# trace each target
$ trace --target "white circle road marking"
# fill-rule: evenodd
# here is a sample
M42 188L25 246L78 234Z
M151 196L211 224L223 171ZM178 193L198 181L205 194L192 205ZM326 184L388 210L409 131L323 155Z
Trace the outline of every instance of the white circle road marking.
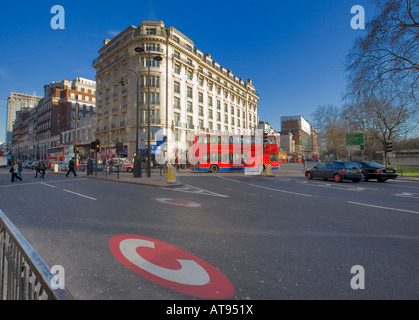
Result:
M207 208L210 206L206 205L200 204L196 202L193 202L180 199L166 198L153 198L151 199L157 202L170 205L187 207L190 208Z

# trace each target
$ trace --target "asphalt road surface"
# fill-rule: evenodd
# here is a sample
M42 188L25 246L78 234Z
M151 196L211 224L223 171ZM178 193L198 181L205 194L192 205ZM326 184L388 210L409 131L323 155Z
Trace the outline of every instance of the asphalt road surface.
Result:
M221 299L244 300L333 299L419 299L419 183L402 181L343 183L319 180L308 180L302 176L281 176L267 177L232 174L192 174L179 177L183 186L166 189L92 179L88 179L81 174L76 178L48 173L44 180L34 178L34 173L26 169L23 182L11 183L7 169L0 169L0 208L19 229L49 266L60 265L65 269L65 285L76 299L119 299L158 300Z

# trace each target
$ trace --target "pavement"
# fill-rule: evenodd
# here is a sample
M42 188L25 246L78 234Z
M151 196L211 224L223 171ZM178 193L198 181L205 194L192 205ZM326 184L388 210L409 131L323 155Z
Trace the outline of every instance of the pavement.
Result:
M174 187L182 185L182 183L176 180L172 182L169 182L167 174L160 174L159 170L153 170L151 176L152 177L147 177L147 173L143 172L142 178L134 178L133 173L121 172L119 174L115 172L112 174L107 174L103 172L93 173L92 175L88 175L84 172L79 170L77 172L77 177L80 177L92 179L103 180L115 182L119 182L135 184L164 188ZM63 171L55 172L51 171L52 174L66 175L64 174L67 172ZM69 179L74 179L74 175L70 172Z

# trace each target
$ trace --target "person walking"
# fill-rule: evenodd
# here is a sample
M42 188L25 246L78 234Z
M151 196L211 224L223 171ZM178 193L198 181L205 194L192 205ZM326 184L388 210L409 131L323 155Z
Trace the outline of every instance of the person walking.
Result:
M87 161L87 175L89 175L93 174L93 160L89 157Z
M22 166L22 164L20 160L17 160L18 170L18 175L20 179L21 182L23 180L22 173L22 169L23 171Z
M74 177L78 177L77 176L75 168L76 165L73 157L72 159L70 159L69 163L69 167L67 172L65 176L65 177L69 177L68 176L70 173L71 172L73 173Z
M22 178L18 176L19 170L19 166L18 161L15 161L11 169L12 177L11 181L12 183L17 179L21 181L22 181Z
M40 176L41 174L41 165L39 160L36 164L35 168L36 170L35 178L37 178L39 172Z
M113 158L110 158L109 163L109 174L113 174L113 164L114 166Z
M44 161L41 161L40 164L40 171L41 177L43 180L46 172L46 165Z

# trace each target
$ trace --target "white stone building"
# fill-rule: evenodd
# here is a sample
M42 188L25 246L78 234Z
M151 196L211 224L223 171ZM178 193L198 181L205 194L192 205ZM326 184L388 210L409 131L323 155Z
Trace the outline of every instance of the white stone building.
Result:
M259 98L250 78L247 82L236 76L228 69L213 61L210 54L205 54L194 46L194 42L173 27L165 28L163 21L143 21L139 27L130 26L112 40L106 39L97 59L93 60L93 66L96 70L97 92L97 124L96 137L100 139L102 148L112 148L115 140L122 141L130 159L134 156L136 148L136 110L137 80L139 88L139 131L147 132L148 116L148 95L147 76L150 69L150 122L152 127L151 142L152 147L156 144L156 132L159 128L167 138L164 154L171 157L176 149L186 151L192 142L193 135L198 133L219 134L252 134L258 123L258 102ZM163 61L155 61L153 57L161 57ZM138 48L142 48L146 51L142 53Z

